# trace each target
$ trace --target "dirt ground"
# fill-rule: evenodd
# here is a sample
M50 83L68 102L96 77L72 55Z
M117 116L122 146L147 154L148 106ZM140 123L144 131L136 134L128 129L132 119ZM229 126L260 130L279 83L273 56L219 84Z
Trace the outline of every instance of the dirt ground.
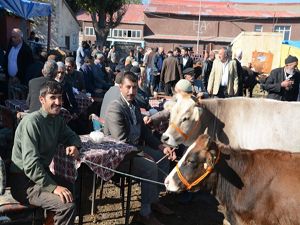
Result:
M191 202L187 204L183 204L178 202L180 196L172 193L167 194L162 194L160 197L161 202L174 211L176 215L168 216L163 216L159 214L155 214L160 221L161 222L166 225L223 225L223 215L217 211L217 201L212 196L206 195L196 195ZM100 193L100 188L97 189L96 204L96 208L95 216L90 216L91 204L91 197L90 195L83 205L84 215L84 224L87 225L97 224L102 225L120 225L125 223L125 216L122 216L120 189L110 182L107 182L104 187L103 196L102 200L99 199ZM135 225L139 225L139 223L134 222L134 215L137 214L140 208L140 188L139 184L135 184L132 188L132 194L130 212L130 224Z

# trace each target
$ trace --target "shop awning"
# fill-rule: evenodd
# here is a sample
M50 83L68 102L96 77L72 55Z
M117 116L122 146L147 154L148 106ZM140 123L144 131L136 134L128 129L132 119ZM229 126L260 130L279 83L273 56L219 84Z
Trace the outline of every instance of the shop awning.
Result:
M36 2L27 0L0 0L0 7L10 11L15 14L25 19L27 19L39 16L49 16L51 15L51 11L52 9L51 4L47 3Z

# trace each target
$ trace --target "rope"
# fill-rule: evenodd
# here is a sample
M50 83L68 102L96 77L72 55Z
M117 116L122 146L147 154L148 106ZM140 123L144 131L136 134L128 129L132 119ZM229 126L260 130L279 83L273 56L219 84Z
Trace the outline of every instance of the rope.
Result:
M146 182L160 185L164 186L164 183L156 181L151 180L144 178L136 176L126 173L121 172L117 170L106 167L102 165L97 164L85 159L81 160L86 163L90 164L94 166L99 167L103 169L105 169L115 173L129 177L130 177L136 180L140 180Z

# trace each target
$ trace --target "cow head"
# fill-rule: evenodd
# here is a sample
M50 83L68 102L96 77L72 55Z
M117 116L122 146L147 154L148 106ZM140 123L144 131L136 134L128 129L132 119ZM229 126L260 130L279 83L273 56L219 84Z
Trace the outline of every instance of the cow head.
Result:
M191 145L198 135L200 124L200 117L203 109L197 106L197 99L195 99L190 95L186 95L182 94L176 96L177 102L169 103L165 109L170 111L170 117L169 126L167 130L163 134L161 139L163 143L167 144L167 145L175 147L182 143L188 146Z
M220 156L220 152L217 145L208 135L204 134L204 135L199 136L197 140L190 146L184 155L180 160L177 165L170 173L165 180L165 184L167 191L178 192L185 190L197 191L202 187L207 187L210 185L207 181L208 177L210 176L215 164L218 162Z

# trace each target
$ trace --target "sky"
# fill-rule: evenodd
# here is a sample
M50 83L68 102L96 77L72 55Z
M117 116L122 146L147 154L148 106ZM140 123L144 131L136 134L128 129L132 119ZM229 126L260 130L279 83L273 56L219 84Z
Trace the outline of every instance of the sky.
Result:
M290 2L296 3L300 3L300 0L229 0L227 1L236 2L250 2L257 3L255 2L268 3L292 3ZM143 3L146 4L150 1L148 0L143 0ZM226 0L213 0L216 1L220 1L224 2Z

